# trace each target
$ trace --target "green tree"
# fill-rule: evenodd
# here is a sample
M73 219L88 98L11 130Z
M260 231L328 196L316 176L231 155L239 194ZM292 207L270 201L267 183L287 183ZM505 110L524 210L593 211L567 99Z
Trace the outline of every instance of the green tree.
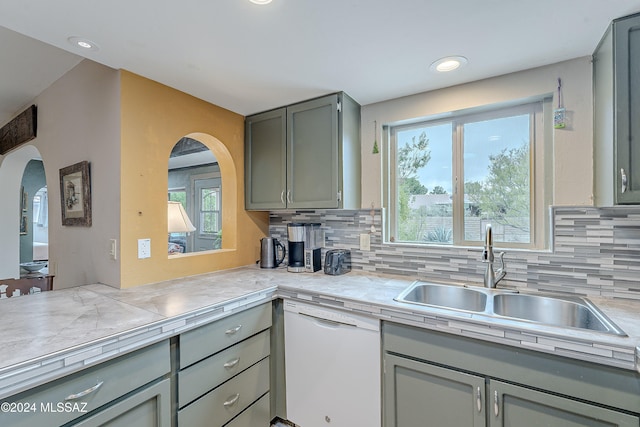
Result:
M489 156L490 163L487 178L481 182L465 182L465 194L469 196L469 201L478 207L483 216L488 218L524 231L530 231L530 181L529 148L527 143L518 148L504 149L499 154Z
M424 167L430 161L431 157L430 151L428 147L429 141L426 136L426 132L423 131L418 137L412 137L411 142L406 143L398 149L397 173L398 189L398 235L401 240L416 240L421 238L423 233L421 225L411 224L411 210L409 206L413 194L426 194L427 190L419 181L417 177L418 170Z
M422 184L420 182L417 178L413 177L409 177L404 179L402 184L410 195L422 195L428 193L428 189Z
M411 142L398 149L398 179L402 180L406 178L415 177L418 170L424 167L430 161L431 155L428 147L429 141L426 136L426 132L423 131L418 137L417 142L415 135L412 139Z
M430 194L447 194L447 191L441 186L435 186L431 192Z

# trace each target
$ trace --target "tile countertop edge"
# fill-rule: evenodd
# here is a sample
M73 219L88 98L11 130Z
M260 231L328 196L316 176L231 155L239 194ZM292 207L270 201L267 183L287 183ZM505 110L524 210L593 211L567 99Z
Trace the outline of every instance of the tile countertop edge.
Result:
M194 289L214 279L223 286L219 292L227 292L230 297L173 315L160 314L163 319L135 327L88 342L22 362L0 368L0 398L6 397L127 353L236 312L276 298L290 298L314 303L321 306L337 308L396 322L494 342L640 372L640 335L629 338L596 337L588 334L541 333L539 329L501 327L473 319L467 315L456 316L444 310L421 310L393 301L394 297L416 278L351 272L339 278L322 274L292 274L282 270L263 271L253 265L236 269L190 277L183 279ZM163 291L162 297L166 300L172 297L166 281L160 283L125 291L110 289L104 285L92 285L86 286L125 304L141 308L145 304L137 305L148 292ZM251 282L254 289L250 291L236 289L229 293L227 287L234 288L234 282Z
M262 290L251 292L214 304L176 316L169 317L71 347L44 355L15 364L0 368L0 400L5 398L115 358L140 349L200 326L267 302L277 298L276 287L269 287Z
M375 317L379 319L447 333L531 350L623 369L640 372L640 347L634 341L625 346L619 343L614 343L587 338L594 333L577 333L575 337L568 337L559 328L535 326L527 328L526 325L510 327L492 323L464 313L458 314L446 309L412 309L401 303L393 304L368 303L334 295L299 289L294 286L279 286L277 297L316 304L328 308L335 308ZM616 357L617 352L626 357ZM618 337L619 341L628 337Z

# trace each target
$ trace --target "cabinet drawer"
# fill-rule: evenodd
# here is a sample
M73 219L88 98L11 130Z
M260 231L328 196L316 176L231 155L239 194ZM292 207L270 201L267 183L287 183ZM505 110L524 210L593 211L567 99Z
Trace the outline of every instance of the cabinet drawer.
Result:
M178 427L205 426L222 426L241 412L269 390L269 356L258 363L184 408L178 411Z
M178 376L179 398L179 407L182 407L198 397L206 393L269 355L270 349L270 331L266 330L254 336L222 351L179 372Z
M271 326L272 318L271 303L266 303L198 328L180 335L180 369L184 368L190 365L251 336Z
M245 427L268 426L271 419L270 414L270 393L267 393L224 427Z
M96 414L84 419L73 426L82 427L170 427L171 423L171 402L170 397L171 391L169 379L164 379L120 401L104 410L96 411Z
M170 372L170 357L168 340L71 375L3 400L3 402L18 402L32 404L35 411L28 413L0 413L0 426L22 426L29 427L37 425L57 426L77 418ZM57 410L61 404L62 409Z

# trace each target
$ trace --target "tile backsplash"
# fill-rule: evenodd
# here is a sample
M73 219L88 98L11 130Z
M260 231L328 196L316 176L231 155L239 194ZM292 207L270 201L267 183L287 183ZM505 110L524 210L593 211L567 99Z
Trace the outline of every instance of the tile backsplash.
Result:
M505 259L507 276L498 286L524 287L544 291L575 293L588 296L635 299L640 300L640 206L603 208L585 207L556 207L552 209L553 251L506 250ZM321 210L275 211L270 213L270 234L286 243L287 224L291 222L307 222L320 223L326 237L324 249L343 248L351 250L353 270L412 276L434 280L445 280L482 284L485 265L481 261L482 248L388 244L382 242L381 210ZM370 233L371 251L360 251L359 246L361 233Z

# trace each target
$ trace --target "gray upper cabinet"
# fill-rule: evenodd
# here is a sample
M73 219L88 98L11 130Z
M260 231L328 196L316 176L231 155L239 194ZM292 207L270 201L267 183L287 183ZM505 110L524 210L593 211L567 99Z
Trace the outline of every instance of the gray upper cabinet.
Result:
M286 207L285 199L287 170L286 155L286 107L248 117L245 121L245 205L247 209L266 210Z
M247 117L245 123L245 208L252 210L266 210L308 208L331 208L360 209L360 106L345 93L337 93L275 110Z
M594 79L595 199L596 205L607 206L618 204L640 204L640 13L613 21L594 53Z

